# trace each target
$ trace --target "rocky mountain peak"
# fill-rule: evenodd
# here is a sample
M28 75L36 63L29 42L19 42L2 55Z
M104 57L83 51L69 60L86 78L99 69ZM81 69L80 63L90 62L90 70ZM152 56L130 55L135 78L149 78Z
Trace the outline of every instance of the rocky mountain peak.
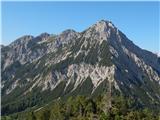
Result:
M17 39L25 40L29 40L35 38L31 35L25 35L19 38Z
M97 27L102 29L103 27L105 31L106 28L115 28L114 24L110 21L106 20L103 20L99 21L95 24L93 24Z
M45 32L43 34L42 32L39 36L42 38L46 38L50 37L50 34L49 34Z
M95 24L90 27L89 26L89 30L88 28L85 33L85 37L88 37L86 38L92 37L94 39L102 40L106 40L110 37L111 33L112 32L116 32L117 30L117 29L111 21L108 21L102 20L100 21L99 21Z
M74 36L78 34L79 33L72 29L68 29L64 31L59 35L62 36L67 36L65 37L70 36Z
M24 104L22 97L26 98L26 95L33 93L41 99L45 101L47 99L41 95L46 94L54 99L66 96L83 94L94 95L102 94L105 89L109 90L108 84L113 90L109 93L119 92L123 94L139 101L141 105L152 106L154 103L157 107L160 107L160 58L150 52L141 49L132 42L120 31L115 27L113 23L109 21L101 20L84 31L79 33L71 29L65 30L61 34L53 36L47 33L43 33L36 37L30 36L23 36L15 41L10 45L2 48L2 98L3 112L4 114L6 108L8 113L8 107L5 106L9 104L13 106L13 101L21 100L20 103ZM13 95L17 94L17 88L19 96L12 96ZM10 95L15 99L10 99ZM39 94L39 92L34 91L39 91L43 94ZM26 106L26 108L31 106Z
M96 29L97 31L106 32L107 32L108 29L116 29L116 28L112 22L107 20L102 20L95 23L95 24L91 26L92 29Z
M64 31L60 34L65 34L76 33L76 31L72 29L68 29Z
M68 29L64 31L58 36L58 39L61 41L69 41L75 39L79 34L79 33L72 29Z
M51 35L45 32L43 33L42 33L33 40L36 42L44 41L48 40Z
M17 39L9 45L12 46L14 47L18 45L23 45L27 43L35 37L31 35L25 35Z

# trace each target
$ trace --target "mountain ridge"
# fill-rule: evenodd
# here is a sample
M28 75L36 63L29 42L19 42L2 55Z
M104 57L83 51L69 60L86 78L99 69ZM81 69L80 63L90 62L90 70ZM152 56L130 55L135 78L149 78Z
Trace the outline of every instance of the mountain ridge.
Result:
M124 35L112 22L101 20L87 29L79 33L71 29L63 31L60 35L52 35L47 33L43 33L36 37L30 36L23 37L2 48L2 59L1 63L2 73L2 114L10 114L16 111L14 108L8 112L5 110L9 104L16 104L17 99L20 103L28 99L32 99L36 96L35 102L29 101L33 105L29 106L28 103L23 109L36 105L37 103L42 104L42 102L47 103L47 100L43 96L47 91L47 95L51 98L49 100L75 95L86 95L91 96L95 94L105 94L103 89L107 89L109 93L109 84L113 90L110 94L118 93L133 99L137 99L138 103L142 106L148 107L152 109L160 107L160 67L159 58L154 54L145 50L143 50L137 46ZM106 87L102 89L98 87L105 83Z

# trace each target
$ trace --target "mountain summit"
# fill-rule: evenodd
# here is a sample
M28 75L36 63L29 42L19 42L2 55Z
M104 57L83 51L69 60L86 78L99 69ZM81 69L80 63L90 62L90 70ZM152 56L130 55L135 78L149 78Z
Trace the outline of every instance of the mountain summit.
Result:
M154 54L137 46L124 35L112 22L101 20L84 31L79 33L73 30L67 30L58 35L51 35L47 33L44 33L36 37L28 36L20 38L10 44L1 48L2 54L1 66L2 70L2 114L9 114L25 110L26 108L34 106L38 103L43 104L56 99L79 95L95 96L109 92L110 95L120 94L128 98L134 99L140 107L147 107L153 109L160 108L160 59ZM8 108L11 105L22 109L13 108ZM29 103L24 103L25 100ZM25 104L23 107L20 105Z

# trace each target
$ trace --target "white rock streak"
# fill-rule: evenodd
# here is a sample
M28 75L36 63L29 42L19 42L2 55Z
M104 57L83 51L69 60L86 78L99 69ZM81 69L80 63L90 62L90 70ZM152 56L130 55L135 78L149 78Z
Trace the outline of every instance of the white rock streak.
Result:
M113 56L114 55L117 59L119 55L117 51L111 46L110 45L110 49L109 49Z
M66 88L71 82L72 79L73 81L74 73L77 73L77 78L74 85L74 89L73 90L77 88L77 86L81 84L84 80L86 80L87 77L90 77L93 85L94 86L93 91L100 85L100 83L106 79L111 80L115 78L113 77L115 70L115 66L107 67L103 66L99 67L98 65L92 66L94 65L84 64L85 63L78 65L74 64L69 66L68 69L67 77L71 79L67 82Z
M6 94L9 94L10 93L17 87L18 83L19 80L16 80L9 89L6 90Z
M137 55L131 52L126 48L124 46L122 47L124 52L132 59L133 59L135 63L136 63L138 67L142 69L142 70L146 72L152 82L154 80L159 82L160 81L160 77L158 75L152 68L152 67L146 64L145 63L143 60L138 57L137 56Z

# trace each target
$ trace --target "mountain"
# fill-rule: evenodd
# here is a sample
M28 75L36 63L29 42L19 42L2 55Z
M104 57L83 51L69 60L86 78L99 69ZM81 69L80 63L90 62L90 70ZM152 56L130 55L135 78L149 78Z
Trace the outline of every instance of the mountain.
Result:
M120 95L135 100L139 108L147 107L148 109L159 110L160 106L160 58L151 52L142 49L137 46L110 21L101 20L82 32L77 32L71 29L66 30L58 35L43 33L36 37L29 35L22 36L7 46L1 47L1 60L2 80L1 84L2 96L2 115L6 115L23 111L34 106L40 106L56 99L65 99L71 96L83 95L92 97L107 93L112 96Z

